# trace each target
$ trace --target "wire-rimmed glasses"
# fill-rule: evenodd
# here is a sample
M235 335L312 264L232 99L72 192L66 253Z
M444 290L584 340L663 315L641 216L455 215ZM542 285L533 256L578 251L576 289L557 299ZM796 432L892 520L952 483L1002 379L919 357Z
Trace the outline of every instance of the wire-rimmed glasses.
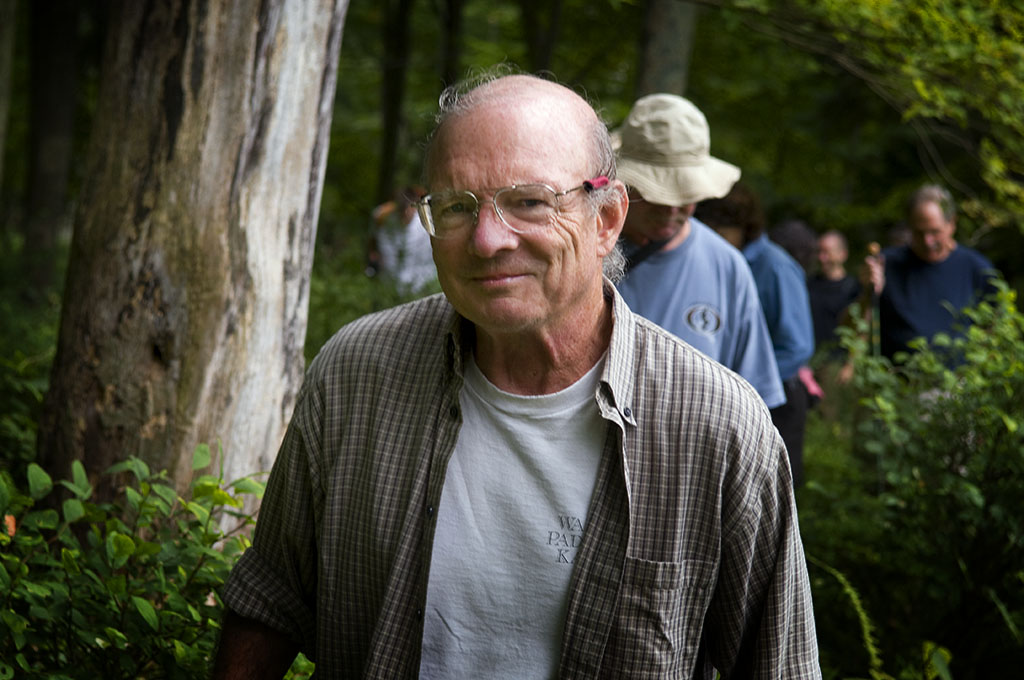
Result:
M493 204L496 214L503 224L516 233L525 234L540 230L548 226L560 209L560 201L562 197L581 189L588 194L607 185L610 181L604 175L583 182L581 185L560 192L545 184L512 185L495 189L490 200L482 200L469 190L453 190L437 192L426 195L416 204L421 221L430 235L436 238L446 238L469 231L477 222L481 206L487 203Z

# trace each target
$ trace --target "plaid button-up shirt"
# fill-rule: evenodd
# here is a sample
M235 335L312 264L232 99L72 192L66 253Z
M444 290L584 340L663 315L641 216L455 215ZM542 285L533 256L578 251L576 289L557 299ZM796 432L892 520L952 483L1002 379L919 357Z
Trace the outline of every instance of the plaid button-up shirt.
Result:
M573 566L559 672L561 678L712 678L716 667L725 678L820 678L810 593L786 452L761 400L745 381L653 324L633 315L610 285L615 323L596 401L607 425L604 452L588 514L587 530ZM252 545L236 564L222 596L232 610L288 633L317 664L317 677L394 679L417 677L435 519L447 463L459 435L463 356L472 343L472 330L440 295L362 318L339 331L312 364L267 486Z

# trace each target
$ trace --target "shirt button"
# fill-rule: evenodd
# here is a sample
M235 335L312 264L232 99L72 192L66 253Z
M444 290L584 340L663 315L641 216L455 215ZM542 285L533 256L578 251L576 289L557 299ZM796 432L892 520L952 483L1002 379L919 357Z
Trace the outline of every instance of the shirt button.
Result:
M459 411L458 406L454 405L452 405L449 410L449 414L453 419L457 419L459 416Z
M423 617L423 610L418 608L416 611L416 618L421 620Z
M428 505L427 510L427 512L428 516L432 516L434 512L434 506L432 505Z
M625 409L624 407L623 413L626 418L628 418L632 417L632 413L630 408L626 407Z

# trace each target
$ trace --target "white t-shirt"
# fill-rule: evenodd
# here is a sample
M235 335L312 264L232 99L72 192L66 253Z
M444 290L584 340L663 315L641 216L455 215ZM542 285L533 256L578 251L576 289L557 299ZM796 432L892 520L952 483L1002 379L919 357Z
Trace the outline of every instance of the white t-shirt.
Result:
M564 390L550 395L524 396L503 392L489 382L470 358L467 363L464 389L459 397L464 421L446 475L439 509L428 584L420 676L424 678L556 678L573 560L585 533L586 518L607 430L595 400L603 359L581 379Z

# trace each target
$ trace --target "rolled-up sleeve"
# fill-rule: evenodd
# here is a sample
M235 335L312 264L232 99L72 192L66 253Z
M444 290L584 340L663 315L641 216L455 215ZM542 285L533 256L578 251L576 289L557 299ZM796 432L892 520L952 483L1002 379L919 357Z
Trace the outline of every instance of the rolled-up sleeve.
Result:
M746 480L736 480L746 488L735 497L744 499L732 509L734 516L723 534L722 555L717 591L708 613L710 658L725 678L788 679L821 678L807 567L800 536L787 454L776 432L770 432L761 438L758 447L768 447L764 454L755 458L769 463L751 470Z
M296 642L308 657L315 658L315 642L316 602L318 513L316 509L319 487L317 469L319 438L314 435L321 421L318 415L322 400L307 378L272 470L259 513L252 545L241 557L234 567L222 593L225 604L240 615L257 620L287 635Z

